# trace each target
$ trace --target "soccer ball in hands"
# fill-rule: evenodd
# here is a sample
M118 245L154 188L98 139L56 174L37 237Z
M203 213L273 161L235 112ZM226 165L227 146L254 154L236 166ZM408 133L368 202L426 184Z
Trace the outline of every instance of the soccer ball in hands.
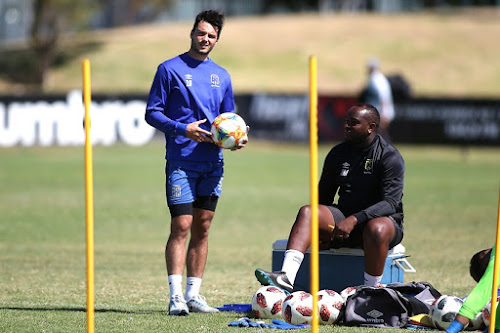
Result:
M245 122L242 117L234 113L230 112L225 112L216 117L212 123L211 128L212 138L215 144L222 148L229 149L235 148L247 135L247 127Z
M430 308L429 315L434 326L441 330L446 330L451 323L455 318L463 303L461 299L455 296L451 295L442 295L434 301Z
M334 324L338 321L340 312L342 307L344 303L342 297L336 291L325 289L321 290L317 293L318 297L318 303L319 322L322 324L330 325Z
M264 286L257 290L254 295L252 299L252 310L256 318L269 319L277 318L281 318L282 306L283 302L286 297L285 293L282 289L272 286Z
M303 291L297 291L288 295L283 302L282 315L286 322L295 325L299 324L312 323L312 316L313 298L311 294L307 292Z

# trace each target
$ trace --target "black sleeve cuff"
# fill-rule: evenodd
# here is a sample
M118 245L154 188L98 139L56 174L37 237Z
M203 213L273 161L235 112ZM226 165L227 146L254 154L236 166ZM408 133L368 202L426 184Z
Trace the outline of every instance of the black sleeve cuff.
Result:
M358 225L365 224L368 220L368 218L365 212L361 211L363 212L359 212L352 215L357 218L357 223Z

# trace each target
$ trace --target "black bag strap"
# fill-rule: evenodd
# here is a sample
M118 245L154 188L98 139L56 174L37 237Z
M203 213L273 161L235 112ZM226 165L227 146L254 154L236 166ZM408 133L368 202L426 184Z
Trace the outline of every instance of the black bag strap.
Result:
M432 294L434 298L439 298L442 294L429 283L424 281L418 282L413 281L406 283L395 282L387 285L386 287L397 290L403 294L403 295L414 296L418 294L424 290L428 290Z
M387 288L393 289L399 291L402 295L408 299L410 306L409 312L411 316L424 313L428 313L431 305L433 301L441 296L441 293L436 289L429 283L424 281L422 282L414 282L402 283L394 283L387 285Z

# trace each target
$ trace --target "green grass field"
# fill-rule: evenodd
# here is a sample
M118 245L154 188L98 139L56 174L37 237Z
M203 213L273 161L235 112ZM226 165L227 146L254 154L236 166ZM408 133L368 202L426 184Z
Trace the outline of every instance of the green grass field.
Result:
M86 332L86 314L85 205L83 147L55 148L2 148L0 170L0 332ZM226 325L242 315L231 312L208 315L195 314L185 318L167 317L168 288L163 256L164 247L169 231L169 217L164 203L163 142L155 142L143 147L115 146L94 148L95 270L95 332L235 332L240 330ZM466 295L474 285L468 274L468 260L475 251L491 246L495 239L500 165L500 148L397 146L406 160L405 221L406 230L404 244L417 273L404 275L406 281L428 281L444 294ZM309 201L309 154L306 146L252 142L245 150L226 153L226 175L223 194L211 231L208 262L202 289L210 304L218 306L228 303L250 303L252 295L259 285L252 274L256 267L271 268L271 245L276 239L286 238L298 208ZM320 332L358 332L360 328L320 327ZM321 146L319 156L319 166L330 146ZM363 329L363 332L390 332L394 330Z

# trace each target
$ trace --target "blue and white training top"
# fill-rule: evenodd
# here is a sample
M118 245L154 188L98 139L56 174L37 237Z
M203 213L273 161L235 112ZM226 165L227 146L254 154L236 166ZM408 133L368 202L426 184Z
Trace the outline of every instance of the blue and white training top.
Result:
M210 131L211 123L222 112L234 112L234 99L230 75L226 70L218 65L209 58L205 61L198 61L185 53L166 61L159 65L152 84L147 103L145 119L148 124L165 133L166 145L166 160L212 161L222 160L222 149L212 143L199 143L186 137L186 128L188 124L198 120L207 119L205 123L198 125L204 129Z

